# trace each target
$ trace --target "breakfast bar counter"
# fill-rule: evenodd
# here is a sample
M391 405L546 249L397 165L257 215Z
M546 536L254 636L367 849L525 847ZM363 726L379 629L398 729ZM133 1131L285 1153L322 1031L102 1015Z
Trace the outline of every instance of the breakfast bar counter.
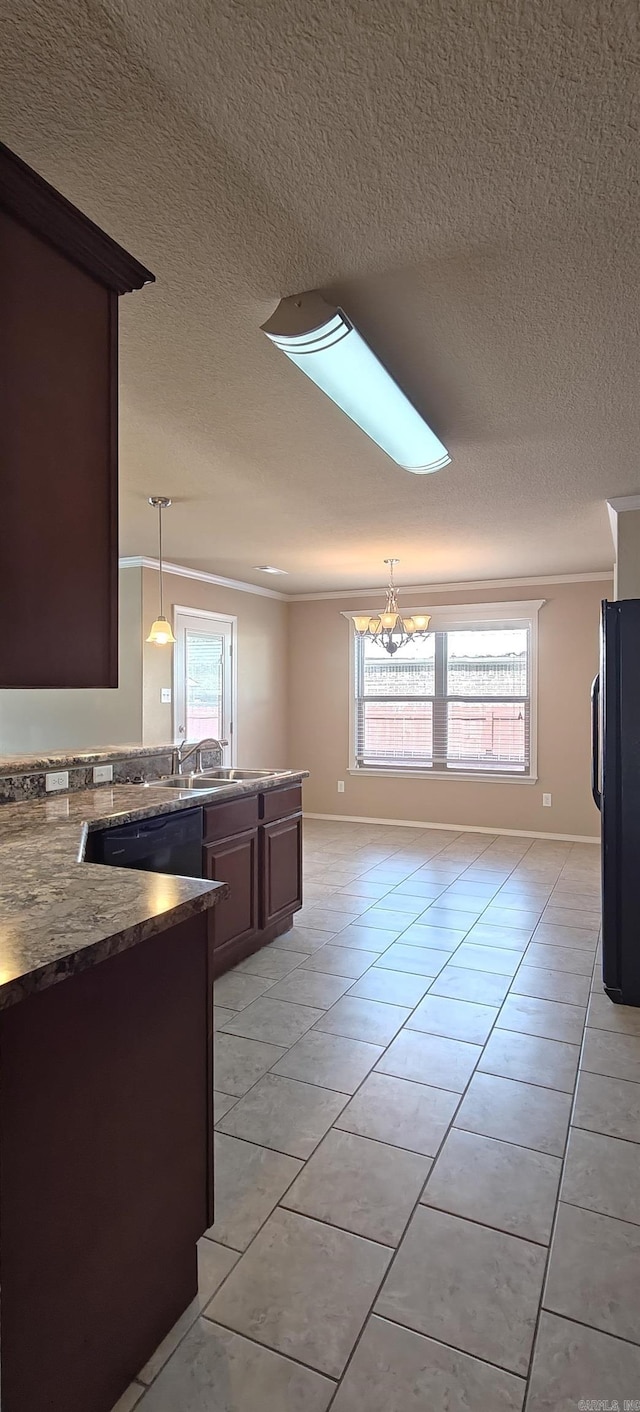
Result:
M0 1176L1 1381L3 1412L108 1412L197 1291L196 1241L213 1220L212 998L213 958L211 919L231 891L224 880L169 875L89 863L92 835L135 819L153 818L220 799L230 803L248 794L241 782L207 794L137 785L118 785L0 807Z

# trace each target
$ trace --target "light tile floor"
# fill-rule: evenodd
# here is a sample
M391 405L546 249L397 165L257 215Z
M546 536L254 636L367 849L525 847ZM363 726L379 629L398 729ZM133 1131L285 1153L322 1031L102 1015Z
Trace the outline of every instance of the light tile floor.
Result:
M599 856L596 847L513 837L307 821L305 847L306 901L291 931L216 983L217 1221L200 1243L201 1292L117 1406L123 1412L366 1412L575 1412L581 1403L640 1399L640 1011L611 1005L599 979Z

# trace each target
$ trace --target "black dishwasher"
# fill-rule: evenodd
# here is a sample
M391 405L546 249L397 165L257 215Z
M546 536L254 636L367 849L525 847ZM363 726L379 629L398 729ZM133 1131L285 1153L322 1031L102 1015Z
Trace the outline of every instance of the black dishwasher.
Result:
M90 836L89 853L92 861L116 866L191 877L202 877L203 812L200 807L141 820L98 832Z

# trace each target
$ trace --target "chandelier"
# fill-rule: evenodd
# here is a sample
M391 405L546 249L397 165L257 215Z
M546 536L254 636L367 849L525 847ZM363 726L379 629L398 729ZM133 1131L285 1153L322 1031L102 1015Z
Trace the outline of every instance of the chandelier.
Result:
M396 557L383 560L389 567L390 575L384 612L373 616L355 615L353 620L356 633L361 637L367 637L382 646L389 654L393 655L412 640L419 640L427 635L431 615L423 614L414 614L404 617L399 610L398 593L394 581L394 566L400 561Z

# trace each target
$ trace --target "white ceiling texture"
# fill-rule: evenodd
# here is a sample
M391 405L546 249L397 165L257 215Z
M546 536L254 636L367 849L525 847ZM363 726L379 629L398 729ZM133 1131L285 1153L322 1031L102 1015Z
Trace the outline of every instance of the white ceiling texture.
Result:
M122 553L155 555L157 522L145 499L153 492L175 499L166 519L166 555L174 562L295 593L381 584L385 555L400 556L399 582L430 582L592 571L611 565L612 547L604 499L640 491L638 364L639 6L630 0L268 0L12 0L0 41L0 119L2 139L155 272L158 284L122 300L121 377ZM413 476L395 465L267 341L259 328L283 295L312 289L341 304L452 453L452 464L433 476ZM264 562L287 568L289 579L267 580L253 567Z

